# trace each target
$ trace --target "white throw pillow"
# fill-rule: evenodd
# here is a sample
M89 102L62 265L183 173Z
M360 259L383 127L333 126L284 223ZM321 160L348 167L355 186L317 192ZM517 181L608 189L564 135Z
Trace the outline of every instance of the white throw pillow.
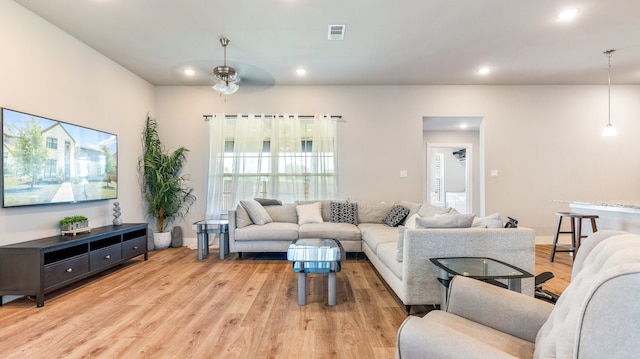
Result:
M316 202L314 203L301 205L297 205L296 210L298 218L298 224L300 225L310 223L324 223L321 209L321 202Z
M270 216L264 207L260 203L255 200L244 200L239 202L246 210L253 223L257 225L262 225L273 222Z

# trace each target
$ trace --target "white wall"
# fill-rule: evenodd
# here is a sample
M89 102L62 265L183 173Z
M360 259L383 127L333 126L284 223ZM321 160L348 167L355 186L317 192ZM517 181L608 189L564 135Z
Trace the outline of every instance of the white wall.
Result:
M207 126L201 115L217 112L234 113L294 113L303 114L326 113L342 115L346 122L338 124L339 181L340 197L356 200L422 200L424 159L422 120L423 116L478 116L484 118L486 213L499 212L519 219L520 225L536 229L538 235L551 235L555 221L555 211L569 209L566 205L551 203L552 199L640 199L640 151L636 143L640 130L640 86L612 86L612 121L621 134L616 138L602 138L599 134L606 123L607 109L606 86L348 86L322 87L284 86L267 89L254 89L243 86L237 94L227 97L226 102L208 87L156 87L156 116L160 125L160 137L171 147L186 146L191 150L185 172L192 174L192 185L198 198L185 223L191 223L204 215L206 194ZM488 177L491 169L499 170L498 178ZM402 169L408 170L408 178L400 178L399 174Z
M119 143L118 153L119 197L123 221L128 222L145 222L137 176L137 159L141 152L140 135L147 111L154 111L153 86L24 8L12 1L1 1L0 6L0 42L2 49L0 60L0 106L117 134ZM90 203L70 205L54 205L0 209L0 245L24 241L59 234L58 220L69 215L82 214L88 217L92 227L110 224L112 220L113 201L100 201Z
M612 121L621 134L616 138L601 138L600 132L606 122L607 108L606 85L590 86L286 86L265 89L242 86L240 91L225 101L209 87L154 87L10 0L0 3L0 42L3 46L0 58L0 106L119 134L119 197L125 222L144 221L137 174L137 159L140 153L140 133L147 110L158 119L161 139L170 147L185 146L191 150L186 168L198 199L183 223L186 237L195 237L190 224L204 216L207 172L207 124L201 116L215 112L329 114L343 115L346 122L338 124L339 177L340 197L358 200L423 200L424 150L422 120L423 116L476 116L484 118L485 161L484 166L486 189L485 213L499 212L520 219L520 225L536 229L538 235L550 235L555 221L554 211L569 208L561 204L550 203L552 199L640 199L640 151L636 143L640 130L640 86L612 86ZM111 223L112 200L78 205L62 205L0 209L0 245L58 233L56 221L66 215L82 213L89 217L92 226ZM499 178L487 177L491 169L499 170ZM400 178L400 170L408 170L408 178Z

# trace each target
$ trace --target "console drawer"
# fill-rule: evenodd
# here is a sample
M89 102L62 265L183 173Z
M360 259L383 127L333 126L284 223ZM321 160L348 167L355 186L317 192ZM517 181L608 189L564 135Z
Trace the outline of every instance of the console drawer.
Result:
M122 257L121 256L121 244L117 244L91 252L90 255L90 271L94 271L101 268L109 266L120 261Z
M146 253L147 239L146 235L144 236L128 240L122 242L122 258L125 259L132 258L142 254Z
M76 257L46 265L44 267L44 285L45 289L50 288L64 282L88 273L89 269L89 257L87 253Z

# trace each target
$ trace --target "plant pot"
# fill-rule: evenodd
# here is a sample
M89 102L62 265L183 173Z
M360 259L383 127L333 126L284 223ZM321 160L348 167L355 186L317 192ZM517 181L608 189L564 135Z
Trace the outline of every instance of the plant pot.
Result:
M87 228L89 227L88 222L88 220L84 221L81 221L69 223L62 225L61 226L61 230L66 231L70 231L82 229Z
M155 249L165 249L169 247L171 243L171 232L154 232L153 236Z

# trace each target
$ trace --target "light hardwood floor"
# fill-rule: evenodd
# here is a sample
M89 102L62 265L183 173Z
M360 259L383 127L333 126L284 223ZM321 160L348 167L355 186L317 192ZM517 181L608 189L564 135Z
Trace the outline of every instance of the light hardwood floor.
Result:
M317 275L309 276L307 306L297 306L297 281L289 263L283 260L238 259L236 255L220 261L215 250L205 261L197 261L195 251L183 248L151 252L148 261L136 260L81 283L47 295L44 308L36 308L34 301L25 298L0 306L0 358L329 358L394 358L397 328L406 317L404 308L389 291L366 260L347 260L337 278L337 306L331 307L326 304L326 278ZM555 263L548 263L549 246L538 246L535 273L550 270L557 276L543 287L559 294L567 286L572 260L565 254L558 255Z

